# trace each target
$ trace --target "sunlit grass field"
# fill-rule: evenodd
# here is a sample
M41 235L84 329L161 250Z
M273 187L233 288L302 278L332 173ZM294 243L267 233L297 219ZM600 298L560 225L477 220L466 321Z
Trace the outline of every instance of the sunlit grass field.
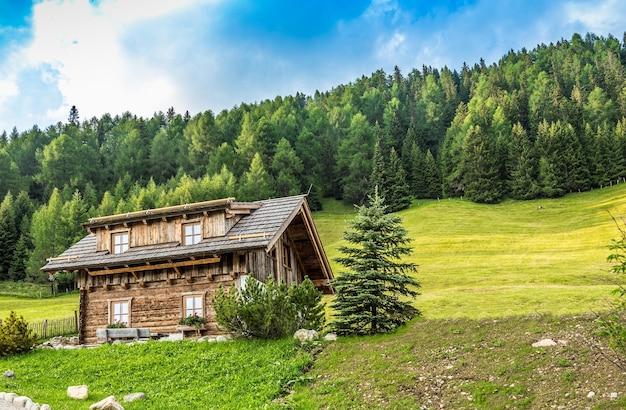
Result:
M594 311L606 308L606 302L615 287L607 258L611 239L617 238L619 233L611 215L620 216L626 212L626 183L606 189L568 195L562 198L531 201L508 201L495 205L481 205L459 199L415 201L410 209L398 213L413 240L414 252L410 260L420 265L417 277L421 284L421 294L414 303L426 318L479 318L540 313L566 314ZM354 215L353 208L332 200L324 202L324 210L314 215L328 258L338 257L345 225ZM343 267L332 261L331 265L336 276L341 273Z

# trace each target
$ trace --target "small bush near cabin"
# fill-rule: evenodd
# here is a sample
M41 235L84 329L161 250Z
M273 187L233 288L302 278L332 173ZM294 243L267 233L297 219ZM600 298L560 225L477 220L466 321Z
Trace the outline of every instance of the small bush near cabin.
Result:
M267 339L275 339L284 337L303 327L318 330L324 325L324 306L320 304L321 294L307 277L300 285L293 285L289 288L283 284L276 284L271 278L264 284L249 276L240 290L234 286L226 293L223 288L219 288L213 301L218 324L223 327L235 337Z
M15 312L11 311L8 317L4 320L0 326L0 357L12 355L30 350L36 342L36 335L28 327L27 323L22 316L18 317Z

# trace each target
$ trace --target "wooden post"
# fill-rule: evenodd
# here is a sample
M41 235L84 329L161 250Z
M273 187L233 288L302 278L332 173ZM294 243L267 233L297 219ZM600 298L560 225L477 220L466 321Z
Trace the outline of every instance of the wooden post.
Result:
M74 320L75 332L78 333L78 314L76 309L74 312Z
M43 338L45 339L47 334L47 330L48 320L46 320L48 319L44 320L43 333Z

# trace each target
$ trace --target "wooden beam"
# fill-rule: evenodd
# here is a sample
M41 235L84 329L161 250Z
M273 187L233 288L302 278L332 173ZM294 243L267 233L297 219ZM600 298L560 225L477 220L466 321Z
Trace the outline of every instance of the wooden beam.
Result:
M67 260L67 261L79 258L79 256L77 255L69 255L67 256L63 256L47 258L46 260L47 262L63 260Z
M235 235L227 237L227 239L232 240L239 240L244 239L261 237L265 238L270 236L270 233L266 232L262 232L262 233L249 234L243 235Z
M316 280L312 280L312 282L316 287L321 286L329 286L329 280L327 279L314 279Z
M87 273L91 276L93 276L122 273L132 273L137 279L136 272L141 272L149 270L168 269L168 268L175 269L179 273L178 268L182 267L216 263L220 262L221 258L212 258L208 258L175 262L162 263L151 265L131 266L120 268L110 269L106 268L101 270L87 270Z

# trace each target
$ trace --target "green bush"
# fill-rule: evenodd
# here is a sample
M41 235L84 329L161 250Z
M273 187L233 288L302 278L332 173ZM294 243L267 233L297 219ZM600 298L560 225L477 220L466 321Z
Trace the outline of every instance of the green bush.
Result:
M0 326L0 357L4 357L9 355L13 355L19 353L30 350L36 342L36 335L28 327L27 323L22 316L18 317L12 310L8 317L4 320Z
M617 296L615 300L611 302L611 309L605 312L599 313L597 321L599 326L600 334L607 337L611 346L618 356L613 362L626 371L626 285L623 278L626 273L626 231L615 218L613 218L621 235L619 239L613 239L609 248L612 252L607 259L608 261L614 263L610 271L616 275L618 287L612 293Z
M320 304L321 294L307 277L300 285L293 285L289 288L282 284L276 284L271 278L264 284L249 276L241 290L233 286L227 293L220 286L213 301L217 322L235 337L270 339L280 338L290 334L302 327L318 330L324 325L324 307Z

